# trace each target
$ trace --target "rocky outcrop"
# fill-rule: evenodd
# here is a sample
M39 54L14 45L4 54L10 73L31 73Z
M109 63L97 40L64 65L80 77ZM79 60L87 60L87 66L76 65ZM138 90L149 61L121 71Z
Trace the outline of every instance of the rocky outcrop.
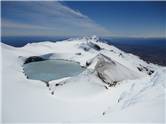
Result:
M139 77L139 74L138 73L131 70L123 65L102 54L97 55L94 59L93 59L89 62L88 63L90 67L93 63L96 63L94 68L98 77L105 83L109 86L114 86L118 83L117 82L130 79L135 79Z
M154 70L153 70L148 67L146 67L140 64L138 68L137 66L137 68L139 71L147 73L148 75L152 75L154 72Z
M38 56L32 56L26 59L25 60L24 64L30 63L33 62L42 61L47 60L43 58Z
M91 49L95 49L93 50L99 51L103 49L95 42L99 42L99 39L98 39L94 37L89 37L91 38L85 38L86 40L86 42L81 43L79 47L85 51L89 51Z
M102 48L98 45L94 43L90 42L87 44L92 48L98 51L102 50L100 49Z

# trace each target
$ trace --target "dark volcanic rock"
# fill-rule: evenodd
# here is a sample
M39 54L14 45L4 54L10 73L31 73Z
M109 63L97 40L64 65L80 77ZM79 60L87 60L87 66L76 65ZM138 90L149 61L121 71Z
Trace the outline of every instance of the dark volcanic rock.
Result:
M138 70L142 72L143 71L147 73L149 75L153 74L154 72L155 71L150 69L150 68L143 66L140 64L139 66L141 67L137 67Z
M27 58L24 63L25 64L33 62L42 61L47 60L42 58L43 57L36 56L32 56L28 58Z
M81 53L76 53L76 55L81 55Z
M86 62L86 66L89 66L91 63L90 62Z
M100 49L102 48L98 45L90 42L89 45L91 47L98 51L102 50Z

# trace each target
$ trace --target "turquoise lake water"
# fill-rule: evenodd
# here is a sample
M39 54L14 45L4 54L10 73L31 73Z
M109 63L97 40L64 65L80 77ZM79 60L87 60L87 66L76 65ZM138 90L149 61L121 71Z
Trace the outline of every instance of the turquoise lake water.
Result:
M44 61L34 62L26 64L23 66L24 70L24 72L28 77L30 79L46 81L52 81L50 80L61 79L59 78L74 76L80 74L83 70L84 72L84 68L81 67L78 63L74 62L67 61L63 60L46 60Z

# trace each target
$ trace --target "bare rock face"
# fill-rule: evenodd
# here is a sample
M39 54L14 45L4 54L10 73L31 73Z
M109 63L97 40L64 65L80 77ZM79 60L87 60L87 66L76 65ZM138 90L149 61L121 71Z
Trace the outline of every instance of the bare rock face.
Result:
M112 65L116 66L115 62L114 62L110 59L101 54L98 56L98 61L95 67L95 69L99 78L105 83L109 85L110 86L112 86L114 81L115 80L111 79L109 75L105 74L104 70L105 72L111 64Z
M96 71L98 76L102 81L110 86L112 86L116 85L117 82L129 79L133 79L138 78L138 76L137 72L135 72L124 66L117 62L112 60L112 59L101 54L97 56L97 60L98 60L96 65L95 68Z

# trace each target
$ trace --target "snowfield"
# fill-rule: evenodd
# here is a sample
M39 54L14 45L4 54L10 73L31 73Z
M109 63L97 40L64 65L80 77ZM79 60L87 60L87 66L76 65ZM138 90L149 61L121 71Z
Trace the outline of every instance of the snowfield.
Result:
M95 35L91 37L86 37L66 40L54 43L49 41L37 43L32 43L28 44L23 47L17 48L1 43L2 57L2 122L11 122L15 123L20 122L24 122L35 123L40 122L44 123L51 122L86 122L98 122L102 123L111 122L125 122L129 123L136 122L164 123L165 116L165 99L166 77L166 67L162 67L157 65L147 63L136 56L128 53L126 53L113 46L100 41ZM47 87L45 83L39 80L27 79L25 75L22 67L26 59L33 56L37 56L46 59L62 59L76 62L86 69L78 75L71 77L66 77L56 80L49 81L49 87Z

